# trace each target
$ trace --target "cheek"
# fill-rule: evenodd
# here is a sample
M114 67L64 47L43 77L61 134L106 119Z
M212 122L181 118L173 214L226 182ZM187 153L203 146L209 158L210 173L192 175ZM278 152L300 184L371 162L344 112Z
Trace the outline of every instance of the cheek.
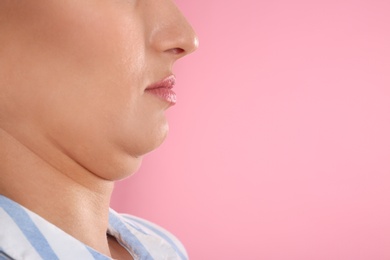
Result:
M30 93L24 97L20 98L19 103L36 110L36 114L52 116L51 114L62 115L66 118L83 118L91 121L100 119L105 120L111 116L117 114L131 104L137 102L137 96L141 96L144 83L142 77L145 66L143 37L136 19L132 21L135 28L124 27L123 24L129 24L128 18L120 16L120 13L108 10L94 11L90 10L86 7L72 10L71 6L74 1L70 0L68 4L51 1L46 1L49 6L40 10L32 4L23 21L19 26L20 32L17 38L16 45L17 52L9 60L14 60L19 72L24 77L16 77L15 81L19 88L15 93L15 97L21 93ZM52 21L49 25L46 21Z
M23 1L22 6L15 16L13 31L18 35L17 44L21 46L21 50L25 52L23 56L38 54L35 61L44 60L47 68L59 68L63 74L74 73L84 75L92 72L110 75L105 69L116 70L123 70L123 64L131 62L131 64L143 62L143 58L145 41L143 33L143 22L136 14L132 14L131 10L123 10L109 1L80 1L76 0L62 1L39 0L43 3L36 5L29 1Z
M63 8L48 8L44 10L34 10L34 4L31 4L32 11L26 17L18 40L19 52L16 58L22 61L19 67L24 76L24 82L17 78L22 88L16 91L15 99L19 98L19 104L24 104L25 109L20 112L21 117L28 117L63 148L69 154L87 167L102 172L108 167L116 168L119 175L134 171L135 167L130 161L158 147L165 139L168 129L162 104L155 99L144 95L146 68L145 55L145 41L140 20L130 14L103 9L99 12L82 8L83 11L73 10L67 2L46 1L50 5L64 4ZM18 93L29 93L23 97L17 97ZM47 24L48 19L53 22ZM58 12L47 11L52 9Z

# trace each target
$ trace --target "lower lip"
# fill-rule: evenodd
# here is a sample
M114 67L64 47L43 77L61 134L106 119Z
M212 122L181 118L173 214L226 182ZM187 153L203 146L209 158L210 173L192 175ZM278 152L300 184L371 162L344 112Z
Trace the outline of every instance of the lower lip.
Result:
M156 88L152 89L148 89L146 90L147 92L152 94L169 103L172 105L176 104L177 99L176 94L172 89L166 88Z

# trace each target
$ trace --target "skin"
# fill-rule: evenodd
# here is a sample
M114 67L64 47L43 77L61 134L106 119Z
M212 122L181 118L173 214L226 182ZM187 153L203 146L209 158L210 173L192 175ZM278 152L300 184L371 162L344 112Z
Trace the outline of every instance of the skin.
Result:
M167 135L168 127L164 113L170 104L145 91L148 86L172 74L172 67L174 62L197 49L197 38L192 28L170 0L69 0L65 1L49 0L1 0L0 6L0 193L16 201L45 218L82 242L107 255L123 259L130 257L113 239L106 236L109 203L114 181L129 176L138 169L143 155L159 146Z

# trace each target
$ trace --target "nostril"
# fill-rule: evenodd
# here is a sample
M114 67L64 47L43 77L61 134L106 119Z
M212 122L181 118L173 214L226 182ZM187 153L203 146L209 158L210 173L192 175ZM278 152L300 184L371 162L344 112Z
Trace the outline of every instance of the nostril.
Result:
M185 50L181 48L173 48L166 51L168 52L176 55L181 54L185 52Z

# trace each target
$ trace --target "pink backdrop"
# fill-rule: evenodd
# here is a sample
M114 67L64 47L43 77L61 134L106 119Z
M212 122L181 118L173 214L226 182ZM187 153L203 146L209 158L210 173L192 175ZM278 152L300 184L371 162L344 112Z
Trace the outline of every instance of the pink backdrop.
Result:
M167 228L179 237L186 246L191 258L197 260L211 259L324 260L390 260L390 1L384 0L292 0L248 0L244 1L202 0L178 0L177 3L197 30L200 40L199 51L176 64L178 104L168 112L171 130L166 142L156 151L146 156L142 167L137 174L118 184L111 204L115 209L147 218Z

